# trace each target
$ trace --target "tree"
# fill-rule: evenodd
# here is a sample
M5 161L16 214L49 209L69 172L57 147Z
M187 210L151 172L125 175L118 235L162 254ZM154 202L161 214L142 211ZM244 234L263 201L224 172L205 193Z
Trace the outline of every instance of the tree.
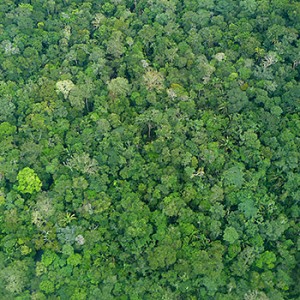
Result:
M226 227L224 232L223 239L231 244L233 244L239 237L239 235L235 228L230 226L231 227Z
M109 39L106 44L107 47L106 52L107 50L107 54L111 55L114 58L120 58L124 53L126 49L123 44L122 39L123 35L121 31L114 31Z
M84 174L86 174L90 175L95 173L98 169L98 165L97 161L93 158L90 158L88 154L86 153L79 154L75 153L70 159L68 159L65 165L72 171L75 170Z
M226 186L232 186L238 188L240 188L243 184L244 180L243 175L244 177L243 170L242 172L243 167L241 164L237 164L237 165L232 167L225 171L224 172L223 177L224 175L224 182Z
M164 87L164 79L163 75L159 72L151 68L149 68L146 72L143 77L146 88L151 91L152 90L161 91Z
M65 80L62 80L57 82L56 85L57 91L62 93L65 99L67 99L70 93L75 87L74 83L70 80L69 79Z
M113 79L108 83L108 90L110 94L109 94L112 99L114 99L118 97L123 97L127 96L130 90L130 84L129 84L127 79L126 78L118 77Z
M256 261L256 266L260 268L265 268L271 269L275 267L276 257L276 256L273 252L267 251L264 252L264 253L260 255L260 256Z
M2 108L0 112L0 120L1 122L6 121L10 121L14 120L14 112L16 107L13 101L13 98L15 94L15 88L16 88L13 82L0 81L0 96L1 94L0 100L0 104Z
M5 284L5 288L10 294L7 295L14 295L13 297L25 290L26 287L28 283L28 274L32 275L29 270L29 264L25 261L21 261L15 260L15 261L11 263L0 271L0 277L3 281Z
M18 184L18 185L17 189L22 193L26 193L33 194L34 192L38 192L41 190L42 184L38 176L33 169L29 168L30 167L26 167L20 171L19 172L17 176Z

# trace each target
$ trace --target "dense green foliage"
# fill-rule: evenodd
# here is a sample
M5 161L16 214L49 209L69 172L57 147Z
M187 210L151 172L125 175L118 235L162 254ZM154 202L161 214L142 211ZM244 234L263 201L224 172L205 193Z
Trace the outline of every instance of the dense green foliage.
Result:
M164 299L265 300L300 299L299 233L300 167L300 83L300 2L296 0L53 0L2 0L0 6L0 299L34 300L53 299L149 300Z

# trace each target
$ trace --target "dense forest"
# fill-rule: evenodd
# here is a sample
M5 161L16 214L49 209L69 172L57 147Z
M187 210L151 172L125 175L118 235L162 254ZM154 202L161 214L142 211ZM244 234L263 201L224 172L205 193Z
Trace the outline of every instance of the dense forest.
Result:
M74 300L160 300L271 300L300 299L300 72L300 1L293 0L1 0L0 6L0 299L19 300L69 299Z

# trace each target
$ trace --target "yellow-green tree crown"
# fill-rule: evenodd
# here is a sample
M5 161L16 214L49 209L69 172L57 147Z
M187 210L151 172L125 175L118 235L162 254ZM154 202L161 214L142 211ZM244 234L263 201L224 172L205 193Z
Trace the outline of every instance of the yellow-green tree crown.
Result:
M29 168L30 167L26 167L20 171L19 172L17 176L17 179L19 183L18 188L19 191L23 193L27 193L32 194L32 193L40 191L42 186L42 183L38 176L33 169Z

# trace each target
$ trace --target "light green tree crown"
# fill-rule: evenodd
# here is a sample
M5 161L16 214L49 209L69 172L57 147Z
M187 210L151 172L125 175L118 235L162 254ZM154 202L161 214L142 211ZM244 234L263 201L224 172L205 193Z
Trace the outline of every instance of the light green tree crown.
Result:
M35 191L40 191L42 186L42 182L41 181L37 175L34 170L28 167L26 167L20 171L19 172L17 176L17 179L19 183L18 188L19 191L23 193L27 193L31 194Z

